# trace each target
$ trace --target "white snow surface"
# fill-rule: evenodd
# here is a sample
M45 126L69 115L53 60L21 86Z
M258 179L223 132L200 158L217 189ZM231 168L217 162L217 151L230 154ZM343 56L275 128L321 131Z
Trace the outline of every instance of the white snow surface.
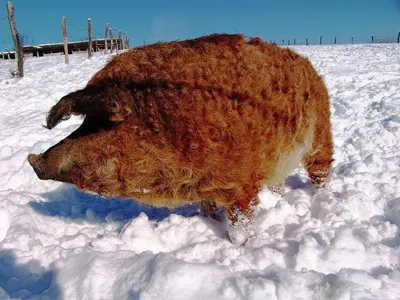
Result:
M217 221L200 215L198 206L187 206L172 211L143 206L129 200L115 199L108 200L80 192L73 186L51 181L40 181L26 160L29 153L41 153L76 129L83 120L74 118L62 123L50 132L42 126L47 112L63 95L85 86L90 77L110 59L109 55L97 55L90 60L82 55L71 55L69 65L65 65L63 56L28 58L25 63L25 77L19 80L10 76L11 61L0 61L0 299L163 299L167 300L180 299L269 299L273 300L318 299L348 300L353 299L400 299L400 83L400 46L396 44L378 45L299 46L292 48L309 58L326 82L331 98L332 126L335 148L332 178L328 189L314 190L301 166L286 181L286 195L282 198L266 190L260 193L261 203L258 208L254 226L256 233L244 246L232 245L227 236L226 221Z

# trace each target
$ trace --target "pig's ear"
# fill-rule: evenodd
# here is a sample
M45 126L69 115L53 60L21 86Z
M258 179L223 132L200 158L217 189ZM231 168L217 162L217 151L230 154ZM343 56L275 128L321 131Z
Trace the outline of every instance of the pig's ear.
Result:
M72 113L73 101L74 100L67 97L69 96L66 96L61 99L56 105L52 107L47 116L45 128L51 129L61 122L61 121L69 119Z
M52 107L47 116L45 128L51 129L63 120L67 120L72 115L81 115L99 118L107 119L113 122L121 122L132 113L133 100L129 90L113 85L90 85L83 89L69 94L62 98L56 105Z

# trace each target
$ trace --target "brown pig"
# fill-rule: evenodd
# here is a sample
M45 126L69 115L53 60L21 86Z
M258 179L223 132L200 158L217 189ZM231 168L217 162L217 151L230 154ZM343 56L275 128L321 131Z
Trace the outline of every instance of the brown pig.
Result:
M96 192L106 197L116 196L135 199L149 205L171 207L199 201L203 213L214 215L219 207L224 205L228 220L228 232L232 241L241 244L251 235L251 222L258 200L257 195L263 185L278 185L302 162L307 170L313 184L323 186L330 175L333 151L330 121L329 97L324 83L309 61L289 49L283 49L256 38L246 39L242 36L222 34L206 36L191 40L155 44L136 48L116 56L101 70L96 73L85 88L64 96L48 113L46 126L50 129L71 115L85 115L82 125L68 137L40 155L31 154L28 159L39 178L56 180L74 184L80 189Z

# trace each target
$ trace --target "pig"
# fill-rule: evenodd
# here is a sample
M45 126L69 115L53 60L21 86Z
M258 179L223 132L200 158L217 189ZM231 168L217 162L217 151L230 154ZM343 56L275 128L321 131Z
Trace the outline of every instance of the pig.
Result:
M190 203L200 203L200 209L205 215L218 216L219 207L224 206L231 242L243 245L253 233L252 222L258 202L258 194L263 186L281 186L287 176L302 163L307 171L312 184L323 188L329 180L333 153L329 98L326 86L309 61L288 48L282 48L257 38L247 38L238 34L214 34L184 41L164 42L135 48L114 57L94 75L84 88L62 97L48 113L45 126L51 129L74 114L84 116L83 122L77 130L42 154L29 154L28 160L39 178L45 180L49 179L74 184L78 189L95 192L104 197L119 197L136 200L147 205L173 207Z

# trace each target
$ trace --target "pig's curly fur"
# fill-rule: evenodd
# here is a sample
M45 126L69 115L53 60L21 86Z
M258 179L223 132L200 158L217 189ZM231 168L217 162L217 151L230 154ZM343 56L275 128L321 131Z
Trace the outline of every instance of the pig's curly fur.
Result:
M323 185L329 177L333 152L330 122L329 99L325 85L309 61L289 49L282 48L264 42L258 38L247 39L240 35L223 34L207 36L191 40L156 44L136 48L115 57L101 70L95 74L84 89L65 96L48 114L47 127L51 128L71 114L86 115L82 128L74 136L75 146L69 150L68 157L77 167L68 169L72 182L80 188L94 191L104 195L134 198L147 204L173 206L180 203L202 201L213 201L228 208L232 216L235 209L245 212L249 210L249 203L256 198L262 185L279 183L288 175L292 160L296 163L296 154L303 162L313 183Z

